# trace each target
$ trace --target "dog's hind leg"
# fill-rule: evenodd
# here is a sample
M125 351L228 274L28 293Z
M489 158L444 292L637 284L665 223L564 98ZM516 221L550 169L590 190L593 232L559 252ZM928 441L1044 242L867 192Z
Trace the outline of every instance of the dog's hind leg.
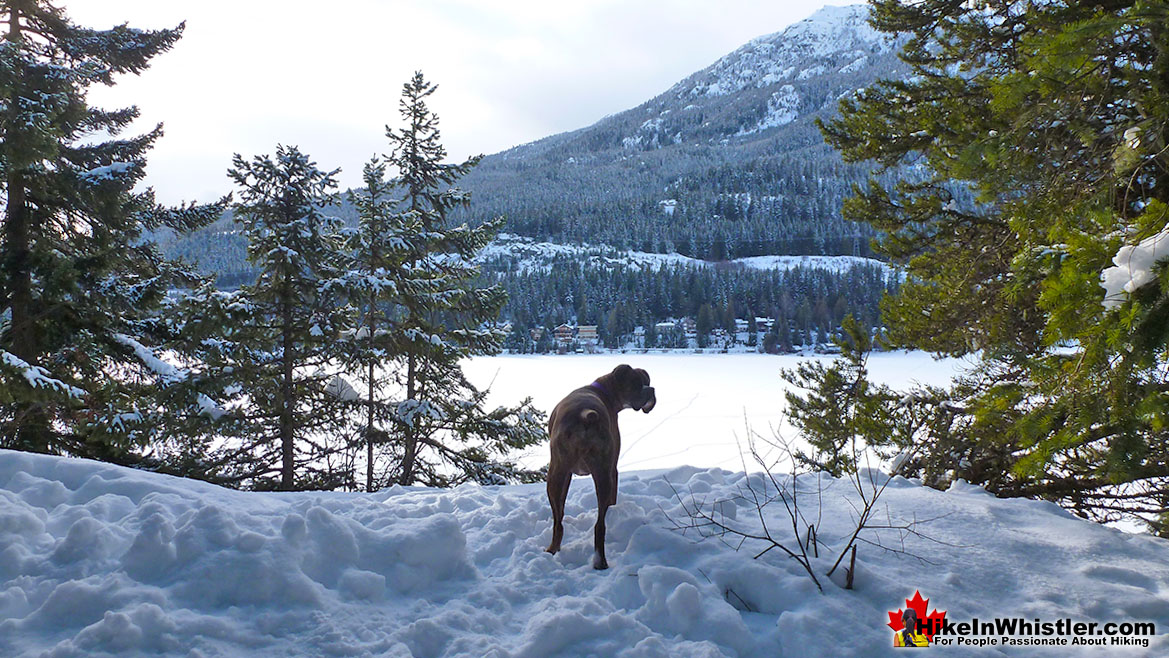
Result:
M615 494L615 484L611 479L611 473L604 467L592 469L592 476L595 484L598 507L597 518L594 530L594 543L595 551L593 561L593 567L598 570L607 569L608 565L605 555L605 540L606 530L605 519L608 507L610 506Z
M615 505L617 501L618 485L618 472L616 462L614 462L611 471L611 481L612 483L610 499L610 505Z
M563 536L563 519L566 501L572 475L571 470L559 467L555 468L550 467L547 478L547 493L553 516L553 529L551 542L545 552L556 554L560 549Z

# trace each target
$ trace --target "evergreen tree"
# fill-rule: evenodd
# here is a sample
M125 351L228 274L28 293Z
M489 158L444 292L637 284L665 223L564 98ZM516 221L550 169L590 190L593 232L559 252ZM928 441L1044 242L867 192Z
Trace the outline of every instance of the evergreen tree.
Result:
M778 341L778 347L781 352L790 353L794 351L794 347L792 341L793 333L789 327L786 317L781 313L776 321L775 327L775 331Z
M910 33L902 57L914 70L909 78L882 82L842 103L840 118L822 126L827 137L850 160L874 159L888 173L905 162L920 165L896 181L874 179L845 204L845 214L883 231L876 251L907 267L906 284L883 305L891 342L956 355L982 350L983 366L953 390L962 416L929 439L931 448L964 458L948 472L986 485L1002 495L1043 496L1098 520L1134 513L1164 531L1169 497L1169 404L1165 402L1169 284L1164 265L1131 268L1131 257L1169 225L1169 9L1164 2L973 3L873 1L876 28ZM1102 279L1115 295L1106 301Z
M425 247L420 244L423 233L415 215L398 214L398 200L392 196L393 186L387 179L385 163L375 157L363 168L364 189L349 195L358 213L358 227L349 234L347 250L350 255L349 270L344 276L347 297L356 310L358 328L348 336L347 370L356 374L366 391L361 403L364 407L359 432L365 443L365 484L367 492L381 488L374 469L379 460L374 450L382 448L389 437L385 429L396 411L389 389L394 373L385 367L397 352L399 326L404 314L400 300L401 296L416 296L430 287L426 277L414 276L409 262Z
M775 354L779 352L778 344L779 338L774 332L767 332L764 336L762 346L764 353L771 354Z
M278 146L276 156L258 156L249 161L236 154L229 175L241 190L233 211L248 239L248 258L261 272L254 283L209 302L202 300L208 317L221 318L207 324L212 335L219 324L224 337L211 341L205 357L211 369L237 396L227 407L237 409L220 429L233 435L235 444L226 462L233 482L259 489L327 489L353 485L354 473L333 465L329 459L346 447L336 444L340 403L357 397L355 391L335 378L335 364L341 356L337 336L349 325L341 297L339 220L323 210L334 202L336 172L324 172L296 147Z
M620 311L623 307L617 306L612 309L607 316L606 323L604 327L605 333L604 343L607 348L614 349L619 346L622 335L622 321Z
M696 322L697 341L699 347L706 347L709 343L710 333L714 327L714 312L709 304L702 304L698 312Z
M173 323L162 311L168 290L194 281L194 275L162 257L153 238L164 230L185 231L211 221L222 209L217 206L160 208L150 191L132 191L145 174L146 153L163 132L160 125L144 135L123 138L122 132L139 114L136 107L108 110L89 106L86 94L93 85L113 85L118 75L142 73L153 57L170 49L181 36L182 27L152 31L121 26L97 31L73 24L61 9L42 0L0 1L0 15L7 30L0 48L0 178L5 206L0 236L0 447L78 455L138 464L143 458L142 448L166 435L162 416L197 412L197 402L185 386L189 375L157 357L172 335Z
M547 327L544 327L539 339L536 341L535 352L541 354L547 354L553 350L553 339L551 329Z
M421 240L406 265L412 278L426 283L415 289L399 289L401 314L393 348L403 397L396 408L391 438L401 450L395 476L397 483L443 486L469 480L485 483L539 480L540 473L521 469L508 459L510 453L544 440L542 420L527 400L517 408L484 409L485 391L478 391L464 376L459 361L470 356L497 353L504 337L492 327L506 299L499 286L477 287L472 284L479 270L471 264L476 253L489 243L500 225L499 220L477 227L451 226L450 213L468 203L469 196L451 186L478 162L477 156L459 164L443 164L447 153L441 144L437 118L425 101L437 89L418 72L404 86L399 110L405 125L399 132L387 127L386 135L393 149L386 162L397 169L396 187L402 191L402 210L396 216L402 227L418 225Z
M845 338L837 342L842 356L827 363L817 360L802 361L795 370L784 369L782 376L796 387L808 391L804 396L794 391L785 392L787 406L785 414L813 450L796 452L796 459L837 477L854 471L860 466L859 457L868 448L875 448L880 455L889 457L888 446L905 447L906 441L896 441L895 408L893 394L887 387L868 382L866 362L872 345L866 332L850 315L844 321Z
M734 345L737 341L736 307L733 296L725 302L721 315L721 328L727 333L727 340L723 347L729 347Z
M525 354L530 352L527 344L529 340L526 335L526 330L516 326L514 330L508 333L505 339L504 345L504 349L513 354Z

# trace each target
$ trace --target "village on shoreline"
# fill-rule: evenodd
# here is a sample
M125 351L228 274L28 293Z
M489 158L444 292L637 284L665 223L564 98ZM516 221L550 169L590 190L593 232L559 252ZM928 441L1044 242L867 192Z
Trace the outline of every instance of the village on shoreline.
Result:
M636 326L631 333L615 337L602 335L598 325L580 325L564 322L551 329L536 327L525 332L509 322L502 323L495 328L507 335L504 346L504 354L612 354L616 353L699 354L753 353L766 354L838 354L840 350L835 343L836 334L804 332L790 328L778 330L774 318L756 317L753 324L747 320L735 318L733 328L701 326L699 321L691 317L668 319L649 326Z

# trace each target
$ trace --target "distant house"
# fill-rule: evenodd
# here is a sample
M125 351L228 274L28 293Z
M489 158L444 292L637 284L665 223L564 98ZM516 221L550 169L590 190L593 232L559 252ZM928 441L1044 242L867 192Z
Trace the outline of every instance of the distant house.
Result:
M565 323L564 323L554 328L553 332L557 343L560 345L568 345L573 341L574 335L574 327Z
M582 325L578 327L577 337L586 351L590 353L595 352L598 344L597 325Z
M664 332L672 332L676 326L674 322L670 321L663 321L655 324L655 328L659 333Z
M734 320L735 328L735 332L744 332L748 331L750 323L746 320L737 318Z
M531 329L530 329L529 333L532 340L537 342L543 337L544 333L544 327L536 327Z
M767 332L774 326L774 319L767 317L756 317L755 319L756 331Z
M681 320L682 327L685 333L688 337L694 337L697 333L697 328L696 321L692 318L686 317Z

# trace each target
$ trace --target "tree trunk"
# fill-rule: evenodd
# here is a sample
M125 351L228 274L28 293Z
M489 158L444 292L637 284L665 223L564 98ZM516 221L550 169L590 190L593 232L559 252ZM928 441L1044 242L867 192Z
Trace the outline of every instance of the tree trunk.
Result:
M9 352L34 365L38 359L32 309L31 274L29 267L30 245L30 233L29 218L26 206L26 195L22 176L15 172L9 175L7 183L8 199L5 221L7 250L4 256L4 266L11 312L10 339Z
M367 312L367 326L369 334L367 338L367 349L365 355L369 360L368 367L367 424L365 435L367 443L367 492L374 492L374 447L375 431L374 427L375 419L375 379L376 363L374 357L374 349L376 333L376 312L379 293L373 289L370 293L369 306ZM375 265L380 259L377 247L371 246L371 257L369 263L368 272L371 277L376 273ZM376 242L376 236L370 234L369 243L373 246Z
M281 473L281 489L286 491L294 489L294 434L293 430L294 388L294 371L292 324L292 307L290 275L286 273L282 294L282 331L283 347L282 360L281 409L279 425L279 432L281 443L282 464Z
M399 479L399 484L406 486L414 483L414 467L416 459L417 445L417 429L416 424L418 416L415 409L411 424L406 429L404 436L404 450L401 473ZM409 353L407 365L407 400L414 400L416 393L416 355Z
M404 451L402 463L402 468L399 478L399 484L406 486L413 484L414 480L414 468L417 450L417 414L415 409L411 424L406 428L404 435ZM414 400L417 393L416 378L416 361L417 357L412 351L407 357L407 400ZM417 158L417 136L419 129L417 125L412 125L408 147L410 162L414 162ZM411 182L411 188L409 192L410 206L411 210L416 212L420 210L418 192ZM424 229L428 234L430 230L429 222L425 220ZM424 220L427 215L423 214Z
M27 208L26 185L22 171L10 168L5 181L6 204L4 224L4 252L0 257L0 292L8 303L11 312L8 351L29 364L36 365L40 356L34 317L30 261L31 245L31 218ZM14 425L10 446L16 449L37 452L50 452L49 423L45 409L38 403L23 401L18 403L13 411ZM20 20L21 8L13 5L10 9L7 39L14 43L22 38ZM19 104L13 101L9 105L7 127L10 131L19 124ZM13 78L18 81L23 78L23 72L17 71Z
M31 365L37 365L40 358L32 290L30 262L31 243L30 218L26 204L26 192L23 177L19 172L10 172L6 181L8 200L5 215L5 249L2 265L6 296L11 314L9 331L10 339L7 351ZM45 453L50 452L50 424L46 410L40 402L18 401L14 410L15 426L10 447L19 450Z
M372 348L374 333L374 323L372 319L372 304L376 302L371 302L371 318L369 324L370 335L368 339L370 343L368 370L367 424L365 433L367 445L367 492L374 492L374 458L375 384L374 380L375 372L375 364L372 354Z

